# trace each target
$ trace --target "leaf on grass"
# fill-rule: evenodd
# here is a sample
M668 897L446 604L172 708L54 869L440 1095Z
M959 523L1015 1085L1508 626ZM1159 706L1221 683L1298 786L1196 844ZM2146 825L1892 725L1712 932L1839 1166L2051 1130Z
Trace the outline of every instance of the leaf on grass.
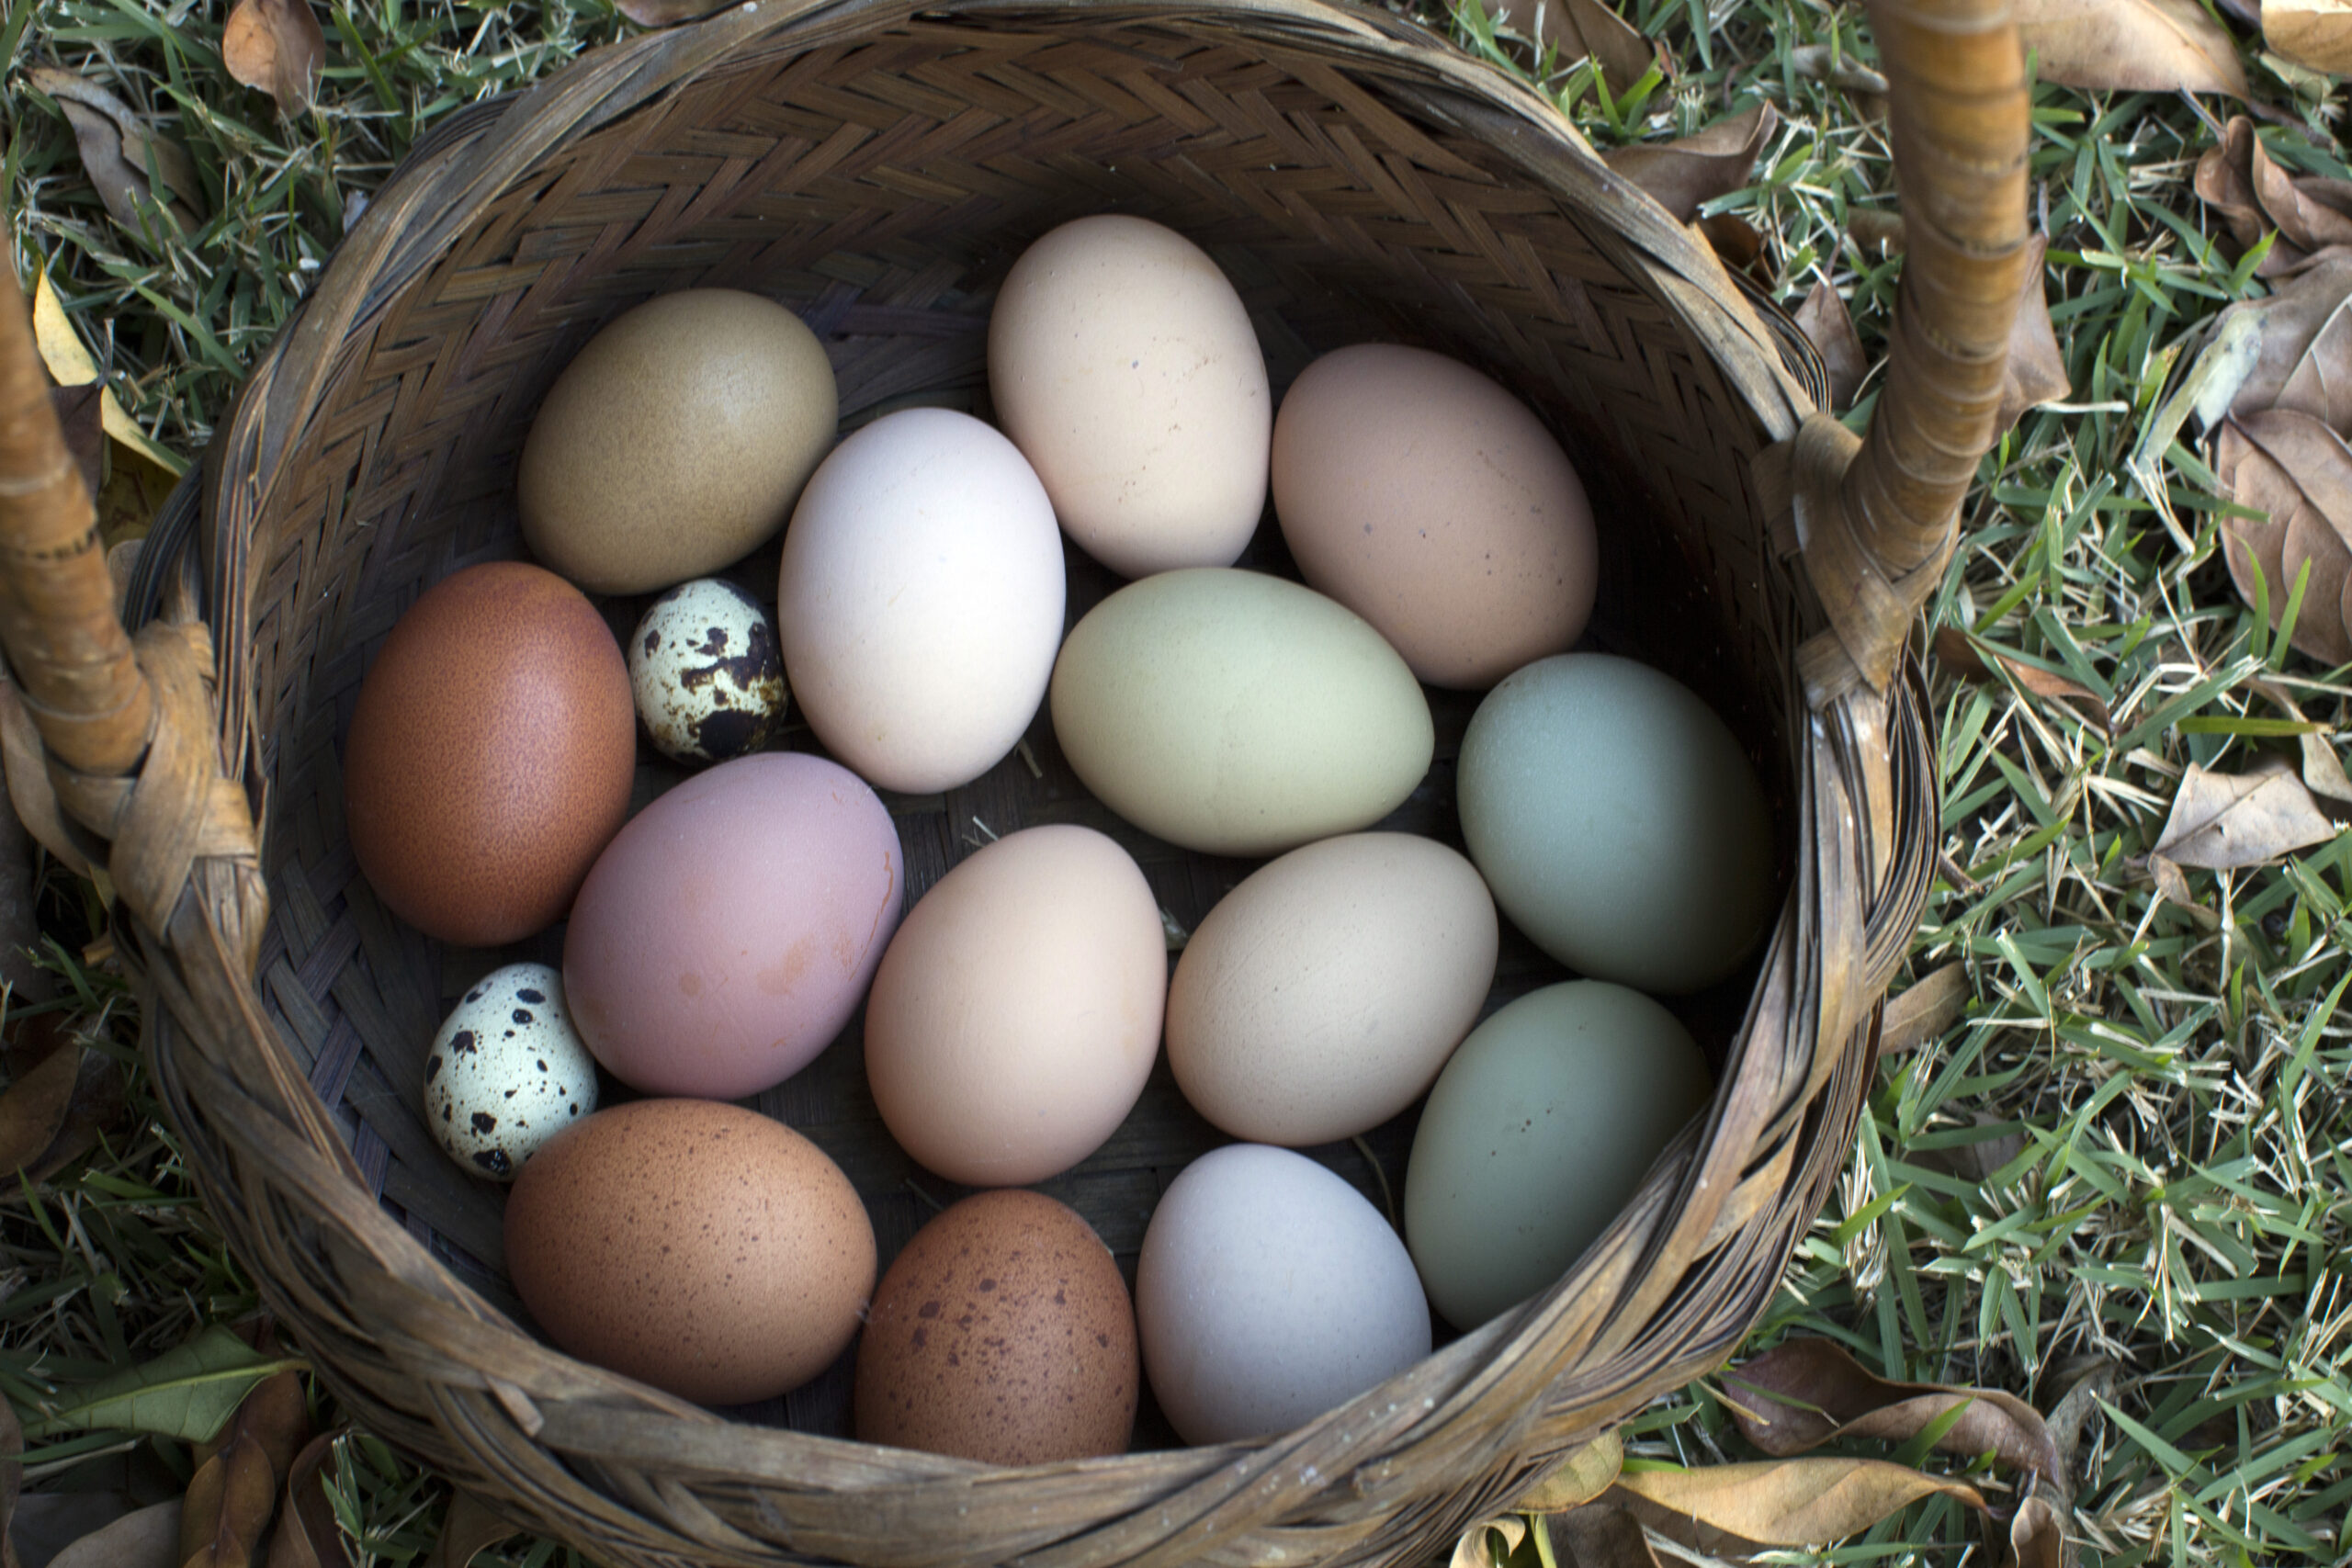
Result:
M67 1430L124 1430L171 1437L194 1444L209 1440L221 1429L248 1392L262 1380L300 1362L263 1356L225 1325L209 1325L186 1343L147 1362L95 1382L62 1390L57 1400L24 1427L28 1438L45 1437Z
M2336 75L2352 74L2352 0L2268 0L2258 14L2265 41L2269 49L2298 65Z
M1988 654L2019 687L2044 700L2080 706L2085 716L2111 733L2113 721L2107 706L2091 690L2075 681L2028 662L1951 626L1938 629L1931 645L1938 662L1960 678L1985 682L1995 679L1993 669L1984 657Z
M1870 367L1848 306L1826 280L1817 281L1794 313L1794 321L1820 354L1827 372L1832 410L1849 408Z
M2284 761L2273 758L2247 774L2211 773L2191 761L2178 786L2170 813L2154 852L2178 865L2217 870L2256 866L2334 837L2336 828L2318 808L2308 788Z
M335 1433L327 1433L312 1438L292 1462L281 1505L281 1522L271 1541L266 1568L350 1568L350 1561L325 1485L325 1471L332 1459Z
M469 1568L479 1552L520 1532L518 1528L506 1520L472 1493L461 1488L453 1488L448 1510L433 1554L428 1560L426 1568Z
M2233 40L2196 0L2017 0L2013 11L2024 46L2037 56L2040 79L2091 90L2211 92L2248 100L2252 96Z
M198 228L208 207L195 164L184 148L147 125L136 112L101 86L57 67L35 66L27 73L31 85L58 102L74 130L84 168L107 210L119 224L133 233L155 233L164 224L189 234Z
M1887 999L1882 1018L1880 1053L1882 1056L1905 1055L1935 1039L1960 1019L1973 993L1965 963L1955 962L1938 968L1903 992Z
M1986 1507L1981 1494L1963 1483L1883 1461L1845 1458L1806 1458L1627 1473L1609 1495L1628 1495L1670 1515L1761 1545L1799 1546L1834 1541L1856 1534L1920 1500L1937 1494L1951 1496L1982 1513Z
M38 350L53 380L61 387L74 387L100 380L99 368L80 338L44 271L37 276L32 307ZM109 389L98 393L102 426L112 440L135 451L175 479L187 467L187 461L153 442L122 409Z
M2203 428L2211 428L2229 413L2247 414L2279 405L2291 382L2296 389L2287 405L2342 430L2352 424L2352 344L2347 341L2346 301L2352 297L2352 249L2337 248L2312 258L2310 266L2276 285L2269 298L2233 303L2221 314L2177 397L2187 396Z
M1679 221L1695 221L1702 204L1741 189L1748 184L1757 158L1779 124L1778 115L1770 104L1760 102L1747 111L1724 118L1692 135L1668 142L1632 145L1605 153L1604 160L1614 172L1642 187Z
M179 1568L175 1555L179 1535L180 1500L171 1499L126 1515L66 1547L51 1562L48 1568Z
M2160 853L2149 856L2149 870L2160 897L2165 900L2183 908L2194 910L2201 908L2178 865Z
M2295 649L2331 666L2352 660L2352 447L2310 414L2271 408L2226 420L2216 441L2213 469L2227 499L2264 515L2223 517L2220 530L2225 558L2240 596L2250 607L2267 602L2270 626L2281 626L2296 582L2308 570L2308 578L2290 640Z
M181 1517L179 1555L183 1568L246 1568L253 1562L275 1513L282 1483L311 1435L300 1374L289 1369L266 1378L247 1393L219 1437L199 1447Z
M2048 311L2043 260L2048 243L2046 235L2035 234L2030 242L2025 268L2026 281L2012 324L2000 400L1994 428L1996 434L2007 432L2027 409L2066 398L2072 387Z
M1724 1397L1744 1437L1775 1456L1794 1455L1831 1440L1859 1437L1905 1444L1957 1411L1960 1415L1934 1443L1942 1451L1971 1457L1989 1452L2009 1468L2057 1479L2061 1469L2056 1450L2038 1412L2023 1401L1999 1391L1885 1380L1869 1371L1836 1343L1820 1338L1787 1341L1724 1374Z
M322 64L325 43L322 28L306 0L238 0L225 21L221 42L222 57L231 75L241 84L268 92L283 113L299 113L310 109Z
M1764 235L1738 213L1721 213L1698 220L1694 225L1728 269L1747 274L1761 288L1770 291L1776 285L1766 253Z
M1600 67L1608 88L1613 95L1629 89L1654 66L1664 70L1665 63L1655 44L1600 0L1496 0L1491 8L1497 20L1542 43L1555 46L1557 63L1564 67L1588 56Z
M1623 1508L1588 1506L1555 1517L1551 1523L1555 1540L1576 1568L1662 1568L1639 1519Z
M1847 231L1860 248L1883 255L1900 254L1905 248L1905 231L1904 220L1899 212L1882 209L1857 208L1848 209Z
M1828 82L1850 93L1884 96L1890 92L1890 84L1883 74L1854 59L1850 52L1836 50L1828 43L1801 45L1787 51L1784 57L1789 68L1797 74Z
M2066 1473L2072 1474L2075 1457L2079 1450L2083 1428L2089 1417L2098 1410L2098 1401L2115 1392L2118 1376L2117 1364L2103 1358L2091 1358L2089 1366L2075 1380L2050 1412L2045 1423Z
M64 1127L79 1073L84 1046L70 1040L14 1080L0 1097L0 1171L11 1176L36 1166Z
M1500 1568L1525 1537L1527 1527L1523 1517L1517 1515L1502 1515L1483 1519L1465 1529L1458 1538L1448 1568Z
M95 498L104 480L105 435L100 400L105 389L96 382L75 386L59 386L51 389L51 403L68 450L84 476L85 486Z
M1555 1512L1578 1507L1602 1494L1616 1479L1623 1467L1623 1450L1621 1438L1613 1430L1573 1451L1561 1464L1519 1498L1516 1506L1530 1512Z
M2057 1509L2042 1497L2033 1496L2022 1503L2009 1524L2010 1563L2016 1568L2067 1568L2072 1559L2066 1546L2062 1518Z
M2314 729L2300 734L2302 781L2332 819L2342 820L2352 816L2352 777L2348 777L2327 734ZM2251 688L2278 707L2290 721L2306 722L2304 714L2290 694L2273 682L2258 679L2249 682Z
M2220 212L2238 246L2249 250L2275 230L2278 237L2256 270L2259 276L2273 277L2292 275L2313 264L2318 254L2352 242L2352 181L2325 176L2288 175L2272 158L2245 116L2230 119L2220 142L2200 154L2191 185L2197 196Z

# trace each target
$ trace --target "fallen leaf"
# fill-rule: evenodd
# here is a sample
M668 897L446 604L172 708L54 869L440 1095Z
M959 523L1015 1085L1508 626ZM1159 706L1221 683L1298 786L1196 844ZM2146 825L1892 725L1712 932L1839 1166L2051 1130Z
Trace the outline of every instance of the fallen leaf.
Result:
M2258 17L2267 46L2277 53L2300 65L2335 75L2352 74L2352 0L2268 0Z
M126 1492L117 1491L28 1492L21 1494L7 1534L27 1568L46 1568L66 1547L101 1530L135 1510L138 1506Z
M1694 221L1702 204L1747 186L1758 155L1778 126L1779 117L1770 104L1759 102L1747 111L1718 121L1690 136L1667 142L1631 145L1604 153L1604 160L1614 172L1642 187L1679 221Z
M1820 354L1828 375L1832 410L1849 408L1870 367L1848 306L1826 280L1818 280L1794 312L1794 321Z
M1661 57L1650 40L1599 0L1500 0L1491 7L1497 20L1542 43L1555 47L1557 63L1564 67L1588 56L1600 67L1606 85L1612 94L1625 92L1653 67L1663 68Z
M2217 870L2259 865L2334 837L2337 828L2318 809L2308 788L2282 760L2266 759L2267 764L2244 775L2211 773L2191 761L2178 786L2171 810L2154 852L2178 865Z
M2328 735L2314 729L2297 736L2301 745L2302 780L2331 819L2341 820L2352 816L2352 777L2348 777ZM2274 682L2257 679L2249 682L2251 688L2279 708L2284 716L2295 722L2309 722L2293 696Z
M2337 323L2352 293L2352 249L2336 248L2313 258L2306 268L2275 285L2268 298L2234 303L2222 312L2174 400L2195 412L2201 428L2211 429L2230 413L2252 413L2278 405L2291 381L2296 386L2296 408L2336 427L2328 412L2345 402L2345 383L2352 378L2352 362ZM2310 406L2314 390L2324 394L2324 407ZM2327 344L2314 360L2313 347L2325 335Z
M326 1490L325 1474L338 1433L324 1433L312 1438L292 1462L282 1500L280 1523L272 1539L266 1568L350 1568L350 1560Z
M1526 1511L1549 1513L1579 1507L1607 1490L1623 1469L1623 1441L1613 1430L1573 1451L1561 1464L1522 1495L1514 1506Z
M2037 57L2041 80L2093 90L2211 92L2248 100L2252 94L2231 38L2195 0L2017 0L2012 9L2024 47Z
M1639 1519L1623 1508L1583 1507L1552 1519L1553 1539L1571 1568L1662 1568Z
M2163 899L2183 908L2193 909L2201 908L2187 882L2185 874L2177 863L2160 853L2149 856L2149 869L2158 893Z
M250 1568L275 1513L283 1482L311 1435L300 1373L288 1368L264 1379L247 1393L216 1438L198 1447L180 1520L179 1560L184 1568Z
M2037 234L2030 239L2025 267L2026 281L2012 324L2000 401L1994 427L1996 434L2006 434L2028 408L2064 399L2071 390L2071 384L2049 314L2043 261L2048 243L2046 235Z
M36 276L33 309L36 341L39 352L53 380L62 387L74 387L100 380L99 367L82 342L45 272ZM122 409L109 389L98 393L102 424L107 435L119 445L130 447L175 479L187 469L187 462L153 441Z
M103 1052L71 1044L59 1054L77 1056L78 1061L63 1119L51 1141L25 1170L28 1179L43 1182L96 1146L102 1133L119 1122L125 1108L124 1081L120 1065Z
M2066 1568L2070 1562L2060 1513L2043 1498L2037 1496L2026 1499L2009 1523L2010 1561L2018 1568Z
M298 113L310 109L322 64L324 43L322 28L305 0L238 0L227 17L221 41L222 58L232 76L240 83L269 93L282 112Z
M1811 1545L1843 1540L1932 1495L1950 1495L1981 1513L1986 1508L1981 1494L1963 1483L1883 1461L1848 1458L1812 1458L1715 1465L1688 1470L1647 1470L1625 1474L1608 1496L1629 1495L1669 1515L1761 1545Z
M2308 580L2290 641L2295 649L2331 666L2352 660L2352 451L2339 436L2309 414L2273 408L2225 421L2215 444L2214 471L2227 499L2264 515L2222 518L2221 536L2228 568L2242 598L2250 607L2267 602L2270 626L2280 626L2297 580L2308 570Z
M462 1488L453 1488L448 1510L433 1554L427 1561L426 1568L469 1568L479 1551L521 1532L473 1494Z
M1523 1517L1515 1514L1485 1518L1464 1529L1458 1538L1449 1562L1449 1568L1501 1568L1524 1537L1528 1527Z
M110 215L129 232L156 234L158 220L188 235L199 228L207 206L196 166L184 148L147 125L135 111L102 87L59 67L35 66L27 73L31 85L57 101L74 130L85 170Z
M78 1075L83 1049L75 1043L56 1050L15 1080L0 1095L0 1173L28 1172L56 1140L64 1124Z
M1993 668L1985 662L1986 654L2020 687L2045 701L2078 705L2103 728L2111 732L2113 720L2107 705L2093 691L2073 679L2041 668L1970 635L1957 626L1940 627L1930 644L1938 662L1959 677L1985 682L1994 680Z
M2256 271L2263 277L2289 276L2313 264L2317 254L2352 241L2352 181L2327 176L2290 175L2276 163L2245 116L2231 118L2219 143L2201 153L2191 182L2196 195L2221 213L2233 239L2242 249L2250 249L2275 231L2273 245Z
M1857 208L1849 209L1847 224L1849 234L1861 249L1887 255L1902 253L1905 247L1905 221L1899 212L1881 209Z
M300 1363L297 1359L264 1357L225 1325L210 1325L184 1344L144 1363L91 1383L63 1388L24 1429L27 1438L46 1437L66 1430L124 1430L172 1437L192 1443L205 1442L220 1431L250 1389L268 1376Z
M1956 962L1942 965L1886 1001L1882 1019L1880 1053L1882 1056L1904 1055L1936 1039L1962 1017L1973 993L1965 963Z
M2098 1408L2098 1401L2115 1391L2119 1371L2114 1362L2092 1357L2090 1365L2079 1375L2050 1412L2045 1423L2065 1473L2072 1475L2085 1424Z
M51 1562L48 1568L177 1568L175 1558L181 1502L174 1498L133 1512L64 1548Z
M1721 213L1698 220L1695 226L1728 269L1747 274L1767 291L1775 286L1766 254L1764 236L1744 218L1735 213Z
M61 386L51 389L51 403L68 450L83 474L86 489L95 496L103 483L106 434L103 427L100 400L104 389L95 382L78 386Z
M1724 1374L1724 1397L1744 1437L1775 1457L1797 1454L1831 1440L1858 1438L1907 1443L1932 1424L1959 1410L1958 1418L1935 1443L1942 1451L1972 1458L1987 1452L2010 1468L2057 1480L2061 1463L2039 1413L2024 1401L1999 1391L1886 1380L1874 1375L1835 1343L1822 1338L1786 1341Z
M1850 93L1883 97L1891 89L1887 79L1881 73L1854 59L1849 52L1834 49L1829 43L1801 45L1787 51L1785 58L1790 69L1800 75L1828 82Z

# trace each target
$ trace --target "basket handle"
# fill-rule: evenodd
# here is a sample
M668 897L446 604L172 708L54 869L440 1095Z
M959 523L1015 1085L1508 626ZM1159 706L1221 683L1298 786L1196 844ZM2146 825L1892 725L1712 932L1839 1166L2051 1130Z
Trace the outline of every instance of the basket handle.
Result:
M1805 565L1836 634L1802 656L1807 685L1816 705L1861 685L1883 692L1893 675L1916 615L1933 591L1957 542L1958 509L1993 441L2012 323L2025 282L2030 97L2010 0L1872 0L1870 10L1885 76L1893 147L1905 212L1905 254L1886 378L1866 437L1858 439L1825 413L1810 417L1783 454Z

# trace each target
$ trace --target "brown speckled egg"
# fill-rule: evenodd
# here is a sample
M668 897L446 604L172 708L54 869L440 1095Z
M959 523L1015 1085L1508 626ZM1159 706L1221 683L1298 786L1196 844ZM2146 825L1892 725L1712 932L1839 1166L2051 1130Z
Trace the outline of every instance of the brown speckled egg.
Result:
M516 1292L547 1337L569 1354L705 1404L737 1404L779 1395L820 1373L848 1346L874 1287L877 1254L870 1222L850 1180L817 1145L780 1123L742 1108L708 1100L640 1100L594 1113L540 1147L513 1188L504 1213L504 1259Z
M372 888L393 913L435 938L459 945L492 946L519 940L562 918L595 858L626 819L635 761L635 716L626 662L608 626L579 591L546 570L516 561L469 567L435 585L401 617L369 667L357 699L345 751L345 809L351 850Z
M930 1221L894 1260L875 1295L856 1363L854 1416L859 1439L1014 1466L1125 1452L1138 1404L1139 1361L1133 1310L1120 1272L1107 1247L1079 1214L1054 1200L1024 1190L998 1190L967 1198Z

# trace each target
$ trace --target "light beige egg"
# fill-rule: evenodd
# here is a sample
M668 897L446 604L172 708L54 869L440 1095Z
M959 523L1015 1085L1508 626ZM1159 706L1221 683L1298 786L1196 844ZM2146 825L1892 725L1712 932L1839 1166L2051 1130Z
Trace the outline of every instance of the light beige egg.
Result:
M1105 213L1063 224L1034 243L1006 276L991 313L988 354L990 392L1000 423L1042 478L1063 528L1090 556L1133 578L1182 566L1229 566L1244 549L1265 507L1272 411L1265 363L1247 310L1217 264L1184 236L1139 217Z
M1364 833L1329 839L1292 852L1249 876L1213 908L1186 945L1169 990L1167 1044L1171 1070L1186 1099L1210 1122L1237 1138L1304 1147L1350 1137L1385 1122L1425 1091L1475 1022L1496 970L1499 930L1492 897L1467 859L1433 840L1398 833Z
M1126 586L1095 606L1068 636L1053 674L1049 700L1056 737L1082 782L1125 819L1180 847L1217 854L1260 857L1372 825L1404 802L1423 777L1434 753L1434 730L1428 701L1403 660L1361 616L1298 584L1251 571L1204 569L1166 572Z

